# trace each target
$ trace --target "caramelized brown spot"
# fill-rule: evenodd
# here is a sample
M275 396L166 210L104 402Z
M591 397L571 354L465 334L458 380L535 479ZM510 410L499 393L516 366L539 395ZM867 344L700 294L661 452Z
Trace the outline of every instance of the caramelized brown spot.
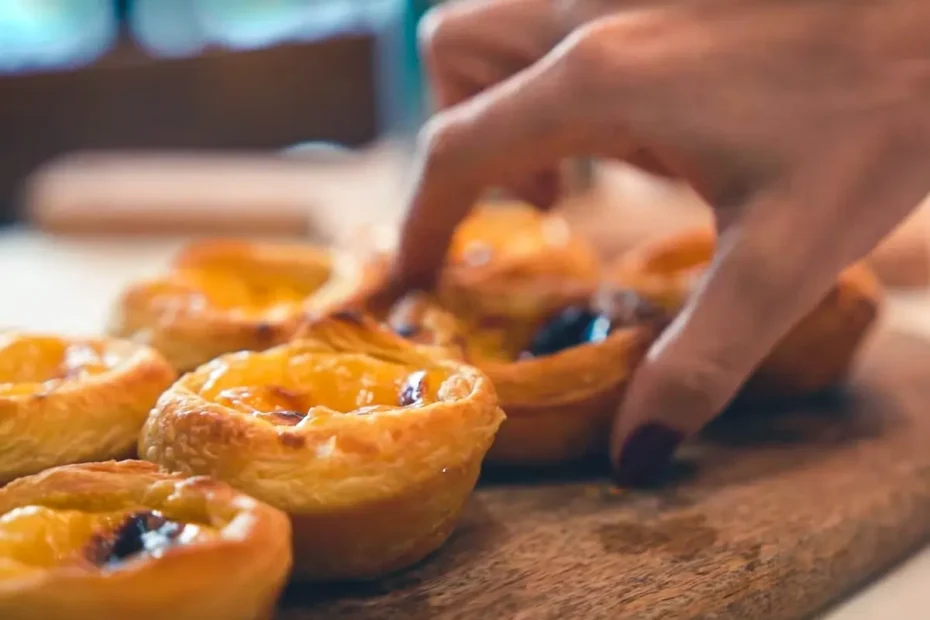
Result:
M426 371L417 371L408 376L400 388L398 401L400 406L410 406L416 404L422 404L428 388Z
M304 400L304 394L278 385L267 385L268 392L276 398L286 403L291 411L286 411L280 412L286 414L295 413L303 417L304 414L296 413L307 409L305 405Z
M299 449L305 446L305 439L302 435L287 432L279 434L279 440L283 446L294 449Z
M286 426L295 426L301 422L306 416L306 414L296 411L288 411L284 410L265 413L262 417L275 424Z
M256 326L256 334L259 340L268 341L272 339L274 335L274 329L272 325L266 322L259 322Z
M141 553L154 553L174 546L185 526L183 524L169 520L159 513L151 510L129 514L116 528L108 532L99 532L92 537L85 548L85 557L94 564L101 567L116 566Z
M357 325L364 325L364 320L362 312L352 309L345 309L334 313L331 315L333 319L350 323Z
M495 315L486 315L480 317L477 322L477 326L483 329L507 329L513 327L513 320L503 316Z

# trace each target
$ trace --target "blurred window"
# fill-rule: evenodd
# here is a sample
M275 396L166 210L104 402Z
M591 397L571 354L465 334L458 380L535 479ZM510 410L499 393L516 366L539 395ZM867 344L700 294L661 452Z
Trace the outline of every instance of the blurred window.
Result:
M117 37L118 25L115 3L110 0L0 0L0 73L13 73L70 68L90 63L111 48Z
M268 149L312 139L354 146L369 142L394 125L393 100L402 112L407 99L395 36L411 36L400 24L414 0L0 0L0 136L0 218L8 211L23 180L40 165L64 153L89 150L202 149Z
M303 43L342 33L373 30L396 13L406 0L0 0L0 73L15 73L74 68L89 64L111 49L120 36L122 18L128 22L128 33L145 52L156 57L180 57L196 55L211 45L241 51L288 43Z

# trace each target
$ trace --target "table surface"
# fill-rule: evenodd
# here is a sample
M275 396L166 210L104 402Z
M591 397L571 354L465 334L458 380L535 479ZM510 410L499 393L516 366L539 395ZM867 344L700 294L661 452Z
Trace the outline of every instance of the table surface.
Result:
M10 229L0 233L0 280L4 285L0 303L0 326L52 331L74 334L89 334L100 330L106 319L109 306L123 285L131 279L156 273L174 251L184 243L185 239L132 239L56 237L51 238L29 230ZM930 577L930 548L925 548L861 591L822 614L822 620L923 619L930 608L930 590L925 585ZM889 303L886 318L900 328L930 338L930 293L895 294Z

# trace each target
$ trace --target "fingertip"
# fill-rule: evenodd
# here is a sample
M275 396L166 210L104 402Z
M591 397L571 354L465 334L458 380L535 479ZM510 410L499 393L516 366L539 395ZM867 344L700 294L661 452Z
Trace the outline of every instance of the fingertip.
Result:
M444 113L434 118L419 134L420 147L407 202L406 212L401 225L400 236L392 274L395 280L413 288L429 288L436 279L457 226L468 214L473 207L482 187L481 183L464 180L457 172L459 168L454 161L460 149L461 133L456 131L454 122L450 122Z
M622 443L619 452L615 453L612 459L614 480L619 486L636 487L647 485L654 481L670 462L676 450L686 437L684 432L658 422L647 422L634 429Z
M364 294L354 300L354 308L363 310L376 315L385 315L405 295L420 288L415 278L399 270L396 257L388 270L383 280L371 288Z
M611 432L610 451L613 477L617 483L626 486L641 486L654 482L657 476L665 471L679 445L687 438L695 434L723 409L729 389L727 378L712 364L702 357L693 357L676 347L677 329L674 323L651 346L648 352L633 374Z

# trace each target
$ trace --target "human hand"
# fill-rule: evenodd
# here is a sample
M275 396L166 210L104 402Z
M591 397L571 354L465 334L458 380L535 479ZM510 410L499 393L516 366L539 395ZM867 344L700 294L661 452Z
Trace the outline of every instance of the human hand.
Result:
M546 54L566 32L562 24L566 17L562 7L552 0L474 0L463 2L451 2L427 14L420 26L424 64L430 79L431 90L436 108L441 110L457 105L502 82L533 64ZM560 190L558 176L552 166L523 175L510 183L508 189L521 198L542 208L550 206L556 199Z
M452 233L486 186L513 183L568 156L587 155L628 159L646 152L667 170L687 180L714 207L718 230L718 250L704 279L679 316L654 345L633 377L613 431L610 446L619 481L630 484L645 481L685 437L695 433L724 407L764 356L828 291L840 270L864 255L920 202L930 187L930 41L930 9L920 0L892 0L882 3L823 0L802 3L762 0L751 2L683 2L614 13L577 28L540 59L508 77L500 64L499 82L471 96L463 88L423 131L418 172L396 264L400 280L414 286L430 285L441 264ZM435 31L431 49L468 56L476 48L456 36L459 17L451 11Z

